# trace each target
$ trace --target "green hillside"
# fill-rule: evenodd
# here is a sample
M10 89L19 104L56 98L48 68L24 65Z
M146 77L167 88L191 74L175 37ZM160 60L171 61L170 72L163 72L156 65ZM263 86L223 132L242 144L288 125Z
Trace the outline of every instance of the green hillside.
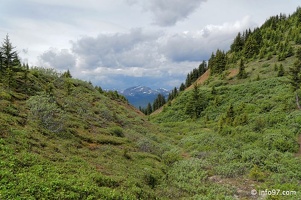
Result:
M290 191L288 195L270 195L267 199L300 199L301 162L300 158L301 128L301 113L296 104L295 93L300 95L300 46L299 39L301 35L301 10L297 9L296 13L288 17L283 15L272 17L261 27L252 31L248 30L242 34L238 34L228 52L223 52L219 50L211 56L209 61L210 77L199 86L196 81L192 88L179 93L177 97L165 105L160 113L151 115L151 121L160 125L165 132L178 147L184 149L188 158L171 167L171 171L178 170L182 162L189 162L199 166L206 175L204 184L216 184L225 186L233 189L232 197L236 195L240 199L253 199L261 196L251 194L252 189L260 191L280 189L276 191ZM201 198L200 196L210 196L206 190L200 195L199 185L185 187L185 179L174 178L168 181L177 185L176 190L187 192L186 197ZM199 180L199 176L195 175L190 177L189 181L193 182ZM294 80L292 71L295 67L299 70ZM255 46L249 45L253 40L258 41ZM193 77L192 71L187 77ZM296 80L294 85L291 81Z
M148 122L142 114L127 103L124 98L113 92L103 92L99 89L86 82L70 78L70 74L59 74L50 69L36 68L29 70L23 67L12 67L13 75L9 87L5 79L7 75L3 71L0 86L0 128L1 132L0 147L1 160L0 183L0 199L134 199L138 198L151 199L157 196L154 188L166 168L161 155L170 150L170 145L165 145L166 140L158 134L157 128Z
M301 153L300 149L301 137L301 113L296 104L296 94L300 96L301 71L301 8L289 17L283 15L272 17L258 29L238 34L228 52L217 50L211 57L207 65L211 74L198 85L197 77L192 72L189 76L193 80L186 80L186 85L163 106L162 111L146 116L129 104L125 98L116 92L106 92L90 83L73 78L69 72L59 73L51 69L29 67L21 64L8 38L5 39L1 48L0 69L0 199L209 199L301 199ZM200 76L205 73L194 70Z

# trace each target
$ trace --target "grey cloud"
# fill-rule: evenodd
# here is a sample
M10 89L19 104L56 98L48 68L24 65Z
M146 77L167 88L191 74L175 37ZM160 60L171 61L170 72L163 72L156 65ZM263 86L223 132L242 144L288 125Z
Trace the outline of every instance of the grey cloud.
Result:
M209 57L211 53L217 49L227 50L237 33L245 29L250 27L254 27L255 25L250 19L250 17L246 16L242 20L231 23L225 23L221 25L209 25L200 30L196 32L187 32L166 37L165 43L160 46L160 52L173 62L196 61L205 60Z
M139 4L140 3L144 10L149 11L151 12L153 16L154 24L161 26L171 26L175 25L178 21L181 21L188 17L191 14L197 9L198 9L202 2L204 2L207 0L189 0L185 1L181 0L154 0L138 2L137 0L126 0L129 5Z
M54 68L60 70L64 70L73 68L76 64L76 58L66 49L59 50L55 49L50 49L39 56L39 59L42 65Z
M129 33L107 34L102 34L95 38L93 37L85 37L77 41L72 43L72 51L79 57L81 61L83 66L87 68L104 67L118 68L119 67L135 67L139 66L142 67L151 60L155 60L156 52L153 47L153 43L158 39L159 35L158 33L148 33L144 32L140 29L133 29Z
M203 58L204 59L206 58L208 54L208 50L209 46L207 48L204 44L203 38L201 37L196 37L192 35L184 34L176 34L166 39L166 43L161 46L160 50L167 58L173 62L194 61L199 61Z
M81 78L92 77L100 82L108 83L108 77L126 76L127 78L151 77L155 80L165 76L165 85L172 82L175 77L183 77L192 69L196 67L203 60L207 60L213 51L217 49L227 50L236 34L246 28L250 27L251 22L250 18L246 17L239 21L232 23L225 23L221 25L209 25L198 31L173 34L161 32L151 32L141 29L135 29L126 33L106 34L101 34L96 37L84 37L76 41L72 41L72 54L77 57L76 72ZM52 56L53 52L49 51L46 58L59 58L59 56Z
M158 71L165 72L179 71L175 68L182 62L187 64L187 62L199 62L203 60L207 60L212 52L218 48L225 50L229 47L234 37L237 33L245 28L249 27L251 23L250 18L246 17L239 21L232 23L227 23L220 25L208 25L201 30L196 32L191 32L179 33L171 35L166 33L158 32L150 32L140 29L133 29L127 33L105 34L101 34L96 37L84 37L78 40L72 42L72 53L77 56L78 60L77 66L84 70L93 70L97 68L101 69L101 73L117 73L137 76L137 69L140 69L139 76L148 75L152 69L158 69Z

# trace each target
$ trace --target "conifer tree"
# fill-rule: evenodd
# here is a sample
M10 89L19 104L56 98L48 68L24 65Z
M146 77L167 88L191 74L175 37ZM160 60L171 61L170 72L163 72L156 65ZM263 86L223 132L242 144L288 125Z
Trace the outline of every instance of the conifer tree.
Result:
M280 64L277 76L280 77L284 76L285 73L284 68L282 64Z
M187 77L185 83L186 88L188 88L191 84L191 76L189 72L187 75Z
M254 37L250 36L246 42L244 48L244 56L247 58L251 58L259 52L259 47L258 43Z
M233 43L230 48L230 51L233 52L238 52L242 50L243 48L244 43L243 38L241 35L240 31L234 40Z
M210 59L209 60L209 68L211 69L211 73L214 74L218 74L224 71L226 66L227 59L226 54L222 51L218 49L215 55L212 52L212 55Z
M63 73L62 77L67 78L72 78L72 76L69 70L69 68L67 71Z
M146 115L149 115L153 112L152 107L150 103L148 103L146 110Z
M179 91L184 91L185 90L185 86L184 83L181 83L181 85L179 89Z
M154 100L153 105L153 110L151 111L154 111L158 109L163 106L166 102L165 98L162 94L158 94L157 98Z
M14 46L13 48L11 41L10 43L9 37L7 34L6 37L3 42L1 47L0 50L2 54L1 59L2 66L1 67L2 72L4 68L5 69L11 69L12 71L12 67L17 65L20 64L19 57L18 59L17 51L13 50L16 48Z
M0 74L3 70L3 54L0 48Z
M239 79L243 79L247 77L246 70L245 72L245 67L242 59L241 58L239 69L238 77Z
M199 74L198 78L199 77L201 76L206 72L207 66L207 65L205 61L203 61L199 66L198 70Z
M296 55L297 59L292 67L289 68L289 82L291 86L294 93L295 93L296 103L298 109L301 109L301 107L299 101L298 90L300 89L301 79L301 48L298 48L296 52Z
M188 100L187 104L186 105L186 114L190 115L191 118L195 119L200 117L201 113L205 108L205 101L201 95L199 91L198 85L195 83L193 88L192 95Z

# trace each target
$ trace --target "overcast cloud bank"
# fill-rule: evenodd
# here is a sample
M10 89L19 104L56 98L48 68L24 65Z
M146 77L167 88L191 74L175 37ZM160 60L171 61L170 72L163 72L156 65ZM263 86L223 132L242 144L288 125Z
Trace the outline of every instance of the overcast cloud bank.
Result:
M273 0L273 5L269 1L251 0L233 0L230 7L228 0L149 0L145 1L131 0L112 1L100 0L77 1L71 0L11 0L0 2L0 34L4 37L8 33L14 46L18 48L19 54L23 61L35 66L51 67L61 71L69 69L74 77L83 79L106 88L124 89L136 85L145 85L154 88L161 87L172 88L184 81L188 72L197 67L202 60L207 60L213 51L217 49L227 50L235 36L238 32L261 25L268 17L281 13L291 14L300 3L296 1Z
M247 16L240 21L218 25L209 25L198 31L194 32L187 31L180 33L172 34L164 32L158 32L141 29L133 29L126 33L100 34L96 37L86 36L71 42L72 48L68 50L59 50L51 49L43 53L40 57L41 65L45 65L60 70L65 69L69 69L80 76L85 76L89 75L90 79L101 85L107 83L108 76L114 78L119 76L138 77L151 77L158 80L165 79L165 87L173 87L179 85L169 85L168 82L173 84L177 83L180 84L180 81L172 81L173 78L179 76L185 77L188 72L193 68L197 67L202 60L207 60L213 51L219 48L224 50L228 49L233 39L238 32L247 28L254 26L249 17ZM117 84L111 87L118 87Z

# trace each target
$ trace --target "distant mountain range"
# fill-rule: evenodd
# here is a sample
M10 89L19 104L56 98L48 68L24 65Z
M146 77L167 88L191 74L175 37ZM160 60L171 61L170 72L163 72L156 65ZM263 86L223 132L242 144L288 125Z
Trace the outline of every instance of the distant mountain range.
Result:
M140 105L143 108L145 108L149 102L152 103L157 98L158 94L161 94L167 98L170 91L166 89L163 88L157 89L154 90L148 87L144 86L134 86L118 92L127 98L130 104L131 104L138 108L139 108Z

